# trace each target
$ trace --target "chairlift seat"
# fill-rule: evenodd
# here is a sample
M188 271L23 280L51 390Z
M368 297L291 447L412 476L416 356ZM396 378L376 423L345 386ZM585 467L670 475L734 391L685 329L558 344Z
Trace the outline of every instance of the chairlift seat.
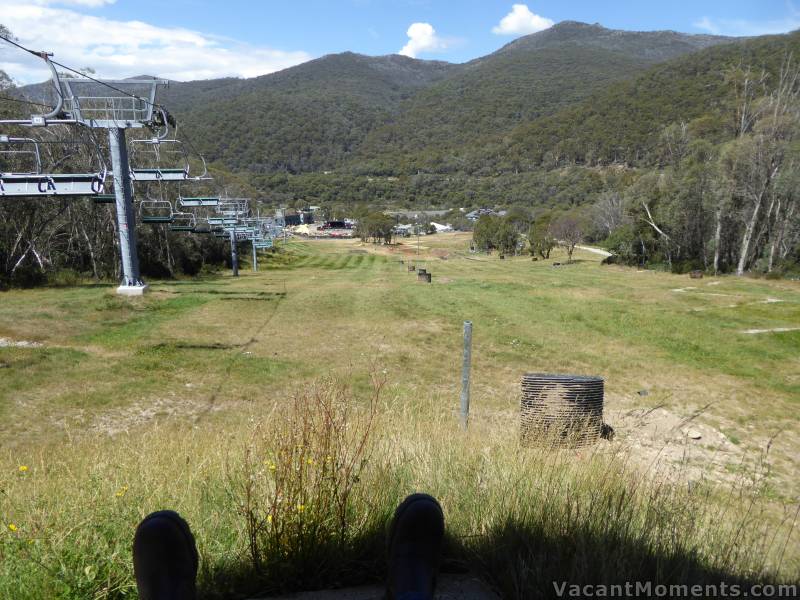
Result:
M116 196L113 194L100 194L92 197L94 204L114 204L116 201Z
M172 224L170 226L170 230L175 231L192 231L196 225L196 218L193 213L185 212L174 212L172 216L173 216Z
M139 208L140 217L142 223L156 224L173 223L174 214L171 202L164 200L145 199L141 201Z
M187 169L175 169L153 168L139 169L131 169L131 176L134 181L182 181L190 179L189 174Z
M218 197L179 197L179 205L184 208L191 207L215 207L219 205L220 201Z
M209 225L216 225L220 226L231 225L235 225L238 223L238 219L229 217L208 217L208 221Z
M37 174L0 173L0 196L94 196L104 193L106 172L98 173L68 174L63 173Z

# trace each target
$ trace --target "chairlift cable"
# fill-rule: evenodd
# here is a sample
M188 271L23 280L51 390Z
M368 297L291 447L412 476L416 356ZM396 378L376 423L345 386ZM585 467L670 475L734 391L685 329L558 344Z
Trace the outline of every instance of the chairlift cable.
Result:
M71 72L89 80L109 88L110 89L134 99L141 101L155 108L161 108L159 104L155 104L140 96L127 92L108 83L85 74L77 70L62 64L56 61L51 60L52 63Z
M38 106L43 107L49 107L49 105L28 100L13 98L5 96L0 95L0 100L21 103Z
M115 91L129 97L143 102L155 108L162 108L158 105L153 103L146 99L118 88L103 81L92 77L73 68L65 65L54 60L50 60L51 63L78 75ZM34 51L4 36L0 36L0 39L9 43L24 51L41 58L47 53Z

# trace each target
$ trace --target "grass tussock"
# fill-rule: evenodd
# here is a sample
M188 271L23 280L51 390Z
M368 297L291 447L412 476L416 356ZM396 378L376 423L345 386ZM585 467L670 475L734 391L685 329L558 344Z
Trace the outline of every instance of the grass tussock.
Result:
M321 381L287 399L235 435L211 427L169 423L137 435L75 440L64 447L45 447L26 465L14 464L8 455L2 457L0 559L0 598L135 598L129 548L136 523L151 510L174 508L187 518L196 534L201 555L200 587L205 598L245 598L258 594L338 586L382 579L386 524L396 504L408 493L425 490L439 498L445 510L448 536L444 560L445 570L472 570L482 575L504 598L554 597L554 582L688 584L777 582L796 583L796 567L784 552L793 539L796 508L777 521L768 515L758 488L744 482L725 490L701 482L691 486L670 484L654 470L646 477L629 465L627 454L598 446L577 451L519 447L517 418L486 420L476 416L467 434L460 432L456 416L432 399L401 404L385 394L383 379L373 378L372 389L360 394L341 381Z
M333 581L353 579L352 565L363 552L364 540L380 525L382 512L362 509L372 500L360 483L374 447L371 437L375 428L383 380L374 379L372 395L359 404L352 402L350 389L336 381L320 382L294 397L271 417L255 425L249 443L244 447L242 463L230 467L231 492L246 529L248 557L254 572L271 587L279 589L291 587L293 582L302 581L313 588Z

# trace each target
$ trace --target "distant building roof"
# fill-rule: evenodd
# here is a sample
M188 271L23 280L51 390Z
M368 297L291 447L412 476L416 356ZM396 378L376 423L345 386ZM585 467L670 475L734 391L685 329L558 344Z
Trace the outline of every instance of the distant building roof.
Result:
M497 212L492 209L486 208L480 208L470 212L465 215L467 219L474 221L478 219L482 216L503 216L505 213L505 211Z
M411 211L386 211L386 214L393 217L398 217L408 219L415 219L423 217L432 217L441 216L449 213L451 210L415 210Z

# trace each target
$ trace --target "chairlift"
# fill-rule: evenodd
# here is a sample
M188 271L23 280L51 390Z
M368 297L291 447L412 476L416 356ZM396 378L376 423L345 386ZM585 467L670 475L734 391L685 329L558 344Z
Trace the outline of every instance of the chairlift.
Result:
M134 139L130 141L131 153L131 162L140 164L131 168L131 176L134 181L183 181L189 179L189 159L184 147L180 141L173 139L160 139L157 137L148 139Z
M95 204L116 204L116 196L113 194L99 194L92 197L92 199Z
M208 217L208 221L209 225L220 226L234 226L238 224L239 220L234 217Z
M139 211L141 222L144 223L155 224L172 223L174 214L172 205L169 201L153 199L148 198L140 202Z
M242 241L249 241L261 236L260 235L259 232L251 228L235 228L234 231L237 240Z
M7 135L0 135L0 172L12 172L22 175L36 175L42 173L42 164L39 143L35 140L31 138L27 138L11 137ZM19 165L15 169L15 162Z
M218 207L220 203L219 197L186 197L180 196L178 200L178 204L182 208L211 207Z
M94 196L104 193L106 170L101 157L99 171L87 173L45 173L42 165L40 145L45 142L31 138L23 138L0 135L0 196Z
M208 235L213 233L213 229L206 224L204 225L196 224L194 228L190 231L195 234L199 234Z
M198 157L202 165L202 173L197 176L190 176L190 157L185 144L177 138L165 138L169 131L166 127L160 135L147 139L134 139L130 141L132 166L131 171L132 178L136 181L197 181L205 179L209 179L205 160L200 154Z
M188 212L173 212L173 217L170 226L170 230L175 231L185 231L190 232L194 231L197 223L194 213Z
M229 216L244 217L248 212L248 199L235 199L225 198L220 200L219 204L217 207L217 212L225 216Z

